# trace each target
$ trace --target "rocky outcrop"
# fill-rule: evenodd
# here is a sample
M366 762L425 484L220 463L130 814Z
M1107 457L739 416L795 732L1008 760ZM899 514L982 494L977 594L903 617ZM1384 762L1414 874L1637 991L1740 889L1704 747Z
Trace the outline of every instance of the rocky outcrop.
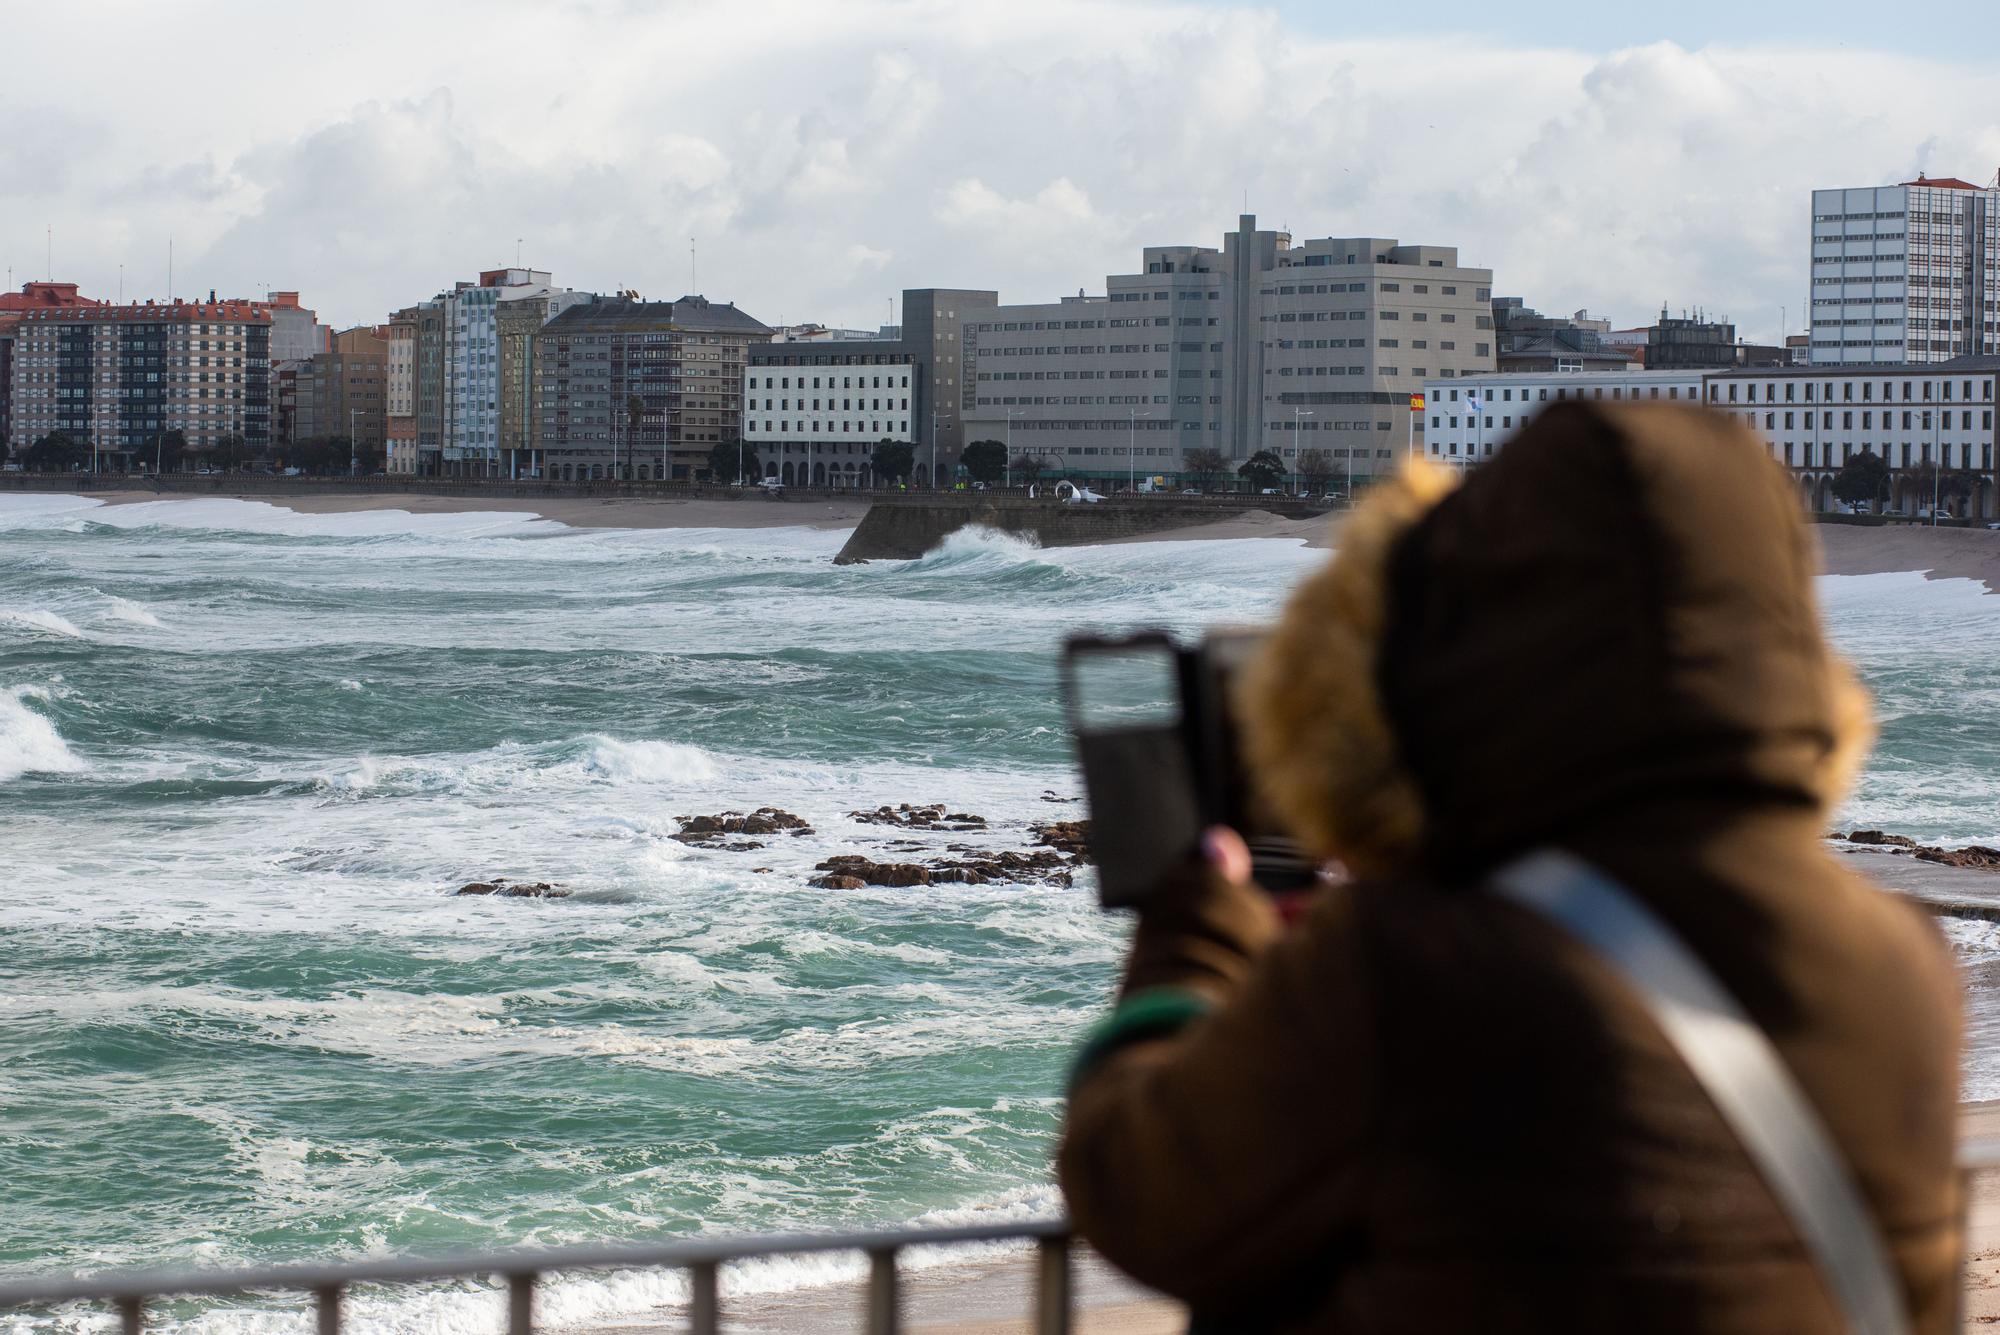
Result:
M453 896L478 896L556 898L569 897L573 892L568 889L545 882L514 882L501 877L490 880L466 883L453 892Z
M919 807L904 803L895 807L885 805L874 810L849 812L850 817L860 823L891 826L902 829L954 832L980 831L988 827L984 817L968 813L950 812L942 803Z
M2000 849L1977 845L1949 848L1920 844L1908 837L1876 830L1856 830L1844 835L1836 833L1830 838L1851 844L1884 849L1893 854L1950 867L1994 871L2000 871Z
M749 814L732 811L711 815L679 816L680 830L670 837L685 844L726 851L746 851L764 847L761 842L743 839L732 840L732 836L789 834L793 836L810 835L814 830L803 818L775 807L762 807Z
M1089 820L1041 823L1031 827L1037 844L1071 856L1082 862L1089 862Z

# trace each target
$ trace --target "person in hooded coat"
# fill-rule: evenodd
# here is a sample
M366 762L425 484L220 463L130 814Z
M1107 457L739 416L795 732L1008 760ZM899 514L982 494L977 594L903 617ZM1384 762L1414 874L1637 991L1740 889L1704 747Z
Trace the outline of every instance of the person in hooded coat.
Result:
M1872 886L1825 850L1826 817L1858 770L1869 736L1867 699L1824 641L1813 596L1816 551L1792 486L1754 435L1724 416L1688 406L1553 405L1460 486L1422 465L1376 488L1342 532L1333 562L1300 586L1240 689L1246 756L1264 799L1315 855L1345 863L1353 879L1323 888L1292 927L1249 880L1241 841L1212 831L1203 864L1162 887L1141 913L1116 1009L1086 1045L1073 1076L1058 1172L1079 1232L1116 1266L1189 1304L1199 1328L1335 1332L1835 1332L1843 1320L1798 1233L1719 1113L1619 974L1556 926L1485 888L1496 868L1536 849L1564 849L1618 881L1678 933L1765 1032L1827 1125L1886 1241L1914 1331L1953 1327L1961 1224L1954 1155L1960 1017L1954 963L1922 910Z

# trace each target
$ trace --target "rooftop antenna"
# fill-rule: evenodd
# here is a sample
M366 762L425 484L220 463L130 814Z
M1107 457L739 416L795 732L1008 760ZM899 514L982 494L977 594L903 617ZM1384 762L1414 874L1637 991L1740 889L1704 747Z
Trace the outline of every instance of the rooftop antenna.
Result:
M47 224L45 235L45 281L52 281L52 224Z
M173 300L173 239L170 234L168 246L167 265L167 300L170 305Z
M691 295L698 291L698 286L696 280L696 241L695 237L690 237L689 251L690 255L690 282L689 286Z
M118 267L118 304L123 305L123 294L124 266L121 262Z
M516 268L521 267L522 243L522 238L517 238Z

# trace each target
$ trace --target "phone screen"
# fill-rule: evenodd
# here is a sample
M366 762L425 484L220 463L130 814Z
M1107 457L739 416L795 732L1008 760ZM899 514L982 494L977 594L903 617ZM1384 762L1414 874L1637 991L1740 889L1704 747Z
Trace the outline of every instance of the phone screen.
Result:
M1064 656L1065 695L1090 809L1092 854L1096 863L1101 903L1108 908L1136 904L1191 855L1204 827L1188 747L1183 653L1164 635L1148 634L1122 640L1072 639Z

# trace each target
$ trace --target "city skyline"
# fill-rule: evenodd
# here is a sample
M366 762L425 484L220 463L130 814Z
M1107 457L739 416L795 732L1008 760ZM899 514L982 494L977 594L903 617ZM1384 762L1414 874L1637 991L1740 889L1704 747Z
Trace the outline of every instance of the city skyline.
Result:
M1788 43L1768 19L1629 46L1630 24L1593 24L1571 38L1531 22L1511 44L1484 35L1463 7L1440 15L1462 29L1399 37L1376 24L1335 32L1305 7L1030 2L994 16L928 4L787 5L754 26L719 5L430 7L414 14L357 7L347 37L326 41L303 20L214 0L174 11L175 30L210 34L214 68L176 80L201 96L151 97L163 75L147 63L164 12L113 5L118 42L96 50L105 19L16 10L0 20L0 35L19 50L92 49L93 96L78 98L73 73L40 61L0 94L0 111L27 131L0 148L14 198L0 223L0 254L15 287L48 272L100 295L163 296L170 236L178 297L296 289L335 326L375 323L472 269L525 263L585 291L636 289L657 300L699 290L775 324L809 319L868 328L902 316L890 303L905 286L997 287L1006 303L1047 301L1097 285L1141 245L1204 241L1244 208L1298 236L1397 235L1414 244L1450 245L1547 311L1585 308L1631 324L1667 305L1704 305L1763 342L1803 328L1811 189L1949 174L1983 182L2000 162L2000 77L1953 61L1826 43L1821 24ZM544 75L523 92L522 60Z

